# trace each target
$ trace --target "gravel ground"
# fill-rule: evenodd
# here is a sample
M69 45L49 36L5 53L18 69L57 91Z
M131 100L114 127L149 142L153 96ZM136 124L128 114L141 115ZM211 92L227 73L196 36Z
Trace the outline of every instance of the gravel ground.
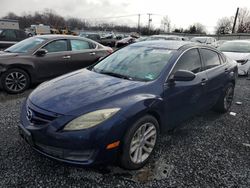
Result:
M91 168L79 168L66 165L46 158L33 151L18 135L17 126L19 122L19 116L21 104L30 91L20 95L7 95L0 90L0 187L57 187L61 186L72 187L250 187L250 81L243 77L238 80L235 92L235 101L241 101L242 105L234 104L230 110L238 114L235 116L228 114L221 115L211 112L195 117L170 134L162 135L158 145L156 151L149 164L142 169L137 171L126 171L119 168L110 166L106 167Z

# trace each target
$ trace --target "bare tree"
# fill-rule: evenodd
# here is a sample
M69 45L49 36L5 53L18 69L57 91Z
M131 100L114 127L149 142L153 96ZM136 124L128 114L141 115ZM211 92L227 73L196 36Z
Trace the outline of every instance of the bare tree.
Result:
M232 30L232 23L233 25L232 19L227 17L224 17L220 19L217 22L216 30L216 34L229 34Z
M190 25L188 29L184 31L185 33L198 34L206 34L206 31L205 26L200 23L196 23L192 25Z
M168 34L171 30L171 21L169 17L168 16L164 16L162 20L161 19L161 23L163 26L163 30L164 32L168 32Z
M248 9L246 8L241 8L238 15L238 31L236 32L241 33L245 33L250 30L249 25L245 23L247 23L250 22L250 13Z

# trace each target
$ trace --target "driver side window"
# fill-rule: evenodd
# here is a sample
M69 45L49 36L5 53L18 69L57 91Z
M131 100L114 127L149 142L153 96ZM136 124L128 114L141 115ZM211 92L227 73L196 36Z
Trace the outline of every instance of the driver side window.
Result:
M195 74L199 72L201 72L202 68L201 65L201 61L200 56L198 50L199 49L192 49L190 50L189 50L183 54L175 65L174 70L173 68L172 74L179 70L185 70L193 72Z
M49 52L47 53L55 52L59 52L68 51L68 49L67 40L57 40L55 41L54 41L50 43L43 47L43 49L45 49Z

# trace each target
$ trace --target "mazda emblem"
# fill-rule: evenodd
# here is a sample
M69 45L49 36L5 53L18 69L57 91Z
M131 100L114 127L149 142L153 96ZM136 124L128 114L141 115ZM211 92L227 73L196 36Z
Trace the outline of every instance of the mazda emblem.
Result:
M29 109L27 111L27 119L30 121L32 119L33 115L32 111Z

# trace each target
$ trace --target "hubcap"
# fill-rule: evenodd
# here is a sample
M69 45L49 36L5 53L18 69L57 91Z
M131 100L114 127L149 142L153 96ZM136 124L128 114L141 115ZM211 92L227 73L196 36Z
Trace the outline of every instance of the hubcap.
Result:
M9 74L8 74L5 80L5 84L8 89L12 91L17 92L22 90L26 87L27 81L27 80L24 74L23 74L19 72L13 72Z
M131 141L130 146L130 157L132 161L133 162L137 164L140 163L144 162L150 155L153 150L154 146L155 147L157 135L156 128L153 123L145 123L136 131Z
M229 109L232 103L233 99L233 92L234 94L233 89L231 86L230 89L229 87L224 98L224 105L225 109Z

